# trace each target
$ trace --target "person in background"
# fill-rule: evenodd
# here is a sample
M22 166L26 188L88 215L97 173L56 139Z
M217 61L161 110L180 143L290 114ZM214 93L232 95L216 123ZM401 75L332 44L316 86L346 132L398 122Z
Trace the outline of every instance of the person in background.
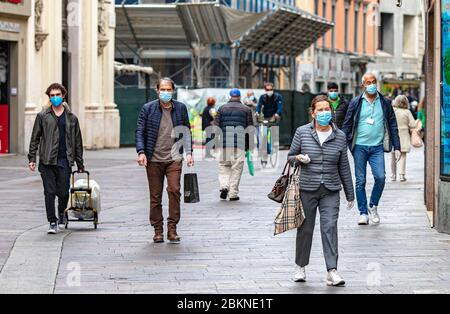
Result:
M70 110L69 106L65 101L67 91L65 87L57 82L48 87L46 94L49 98L49 106L38 114L35 121L30 142L28 158L29 162L29 169L34 172L36 170L37 156L37 152L39 149L39 164L38 168L43 182L45 198L45 204L49 225L48 234L56 234L58 231L58 225L65 225L65 220L64 213L67 208L69 198L70 180L73 166L76 162L79 172L84 172L83 149L83 142L78 118ZM55 200L58 196L58 218L55 214Z
M330 102L332 109L333 121L338 128L342 129L345 119L348 108L348 103L339 93L339 86L335 83L328 83L328 98Z
M406 176L406 163L407 155L411 150L411 130L415 129L417 125L415 120L409 108L409 102L407 96L401 95L396 97L393 104L394 110L396 117L398 126L401 148L401 157L399 162L400 170L399 168L400 181L403 182L407 181ZM396 182L397 178L397 161L396 157L394 153L392 153L391 160L391 165L392 175L391 180Z
M253 140L254 135L247 133L249 127L253 125L251 110L241 102L241 94L240 90L235 88L230 91L230 101L219 109L214 123L222 132L222 145L219 166L220 199L226 200L228 197L230 201L239 201L239 186L245 163L245 152L250 149L250 140Z
M425 107L426 103L425 97L423 97L421 101L419 103L417 109L417 119L421 121L422 125L422 131L425 129L426 125L426 111Z
M216 99L213 97L209 97L207 100L207 106L204 110L202 116L202 131L204 132L206 131L205 149L206 149L205 157L208 158L212 158L211 149L212 148L210 143L214 138L214 134L210 133L212 131L211 128L213 126L215 117L217 112L215 107L216 103Z
M301 166L300 179L301 201L304 209L306 220L297 232L296 255L297 269L294 276L294 282L306 282L306 267L309 263L317 211L319 209L322 244L328 274L327 279L327 286L340 286L345 285L345 281L337 274L338 258L338 220L340 208L340 192L343 185L349 209L353 208L355 203L355 195L349 162L345 135L332 121L332 108L327 96L321 94L312 101L310 110L314 121L297 129L288 157L289 161L295 166Z
M258 100L255 95L254 91L251 90L247 92L247 97L244 101L244 104L250 108L252 113L253 123L254 126L256 126L258 122L257 123L256 111L258 104Z
M264 83L265 94L260 97L256 111L257 118L263 116L265 120L272 121L280 122L283 114L283 101L282 96L278 93L274 92L274 83Z

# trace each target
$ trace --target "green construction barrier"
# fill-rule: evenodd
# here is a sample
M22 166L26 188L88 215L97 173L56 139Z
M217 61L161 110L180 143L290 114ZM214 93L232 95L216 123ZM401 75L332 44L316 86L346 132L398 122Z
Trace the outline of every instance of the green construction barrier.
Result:
M284 111L283 118L280 124L280 145L285 147L290 145L297 128L308 123L310 120L309 108L311 102L315 95L310 93L302 93L294 91L284 91L276 91L281 94L283 98ZM121 146L135 146L135 134L137 119L142 106L147 102L144 89L132 88L115 88L115 101L120 112L121 126L120 142ZM150 101L157 99L156 91L151 88ZM191 118L195 118L191 112ZM201 138L201 134L197 137Z
M146 102L145 90L136 88L115 88L115 103L117 104L120 115L121 124L120 145L123 146L135 146L135 133L138 116L141 109ZM150 100L154 100L157 98L155 90L152 89L150 95Z

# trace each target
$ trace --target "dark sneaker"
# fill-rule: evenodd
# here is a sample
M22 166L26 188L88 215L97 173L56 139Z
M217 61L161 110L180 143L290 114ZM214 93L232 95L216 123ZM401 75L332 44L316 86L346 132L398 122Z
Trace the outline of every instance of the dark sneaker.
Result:
M57 234L58 230L58 226L56 222L52 223L51 222L47 233L50 234Z
M228 196L228 192L230 192L226 189L224 189L220 191L220 197L222 200L226 200Z
M60 214L59 217L58 223L60 227L61 229L61 227L65 227L66 221L65 214Z
M230 198L231 203L232 202L238 201L241 199L238 197L233 197L235 198Z

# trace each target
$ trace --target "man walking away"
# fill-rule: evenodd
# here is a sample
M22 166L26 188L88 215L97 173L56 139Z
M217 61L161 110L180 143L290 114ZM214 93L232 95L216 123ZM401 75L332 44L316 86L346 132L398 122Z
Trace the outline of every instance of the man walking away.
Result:
M211 153L211 143L214 139L214 134L209 134L212 130L212 126L213 126L216 113L215 104L216 106L216 99L210 96L207 100L207 106L204 110L202 114L202 132L206 132L205 149L206 150L205 157L207 158L211 158L213 157Z
M239 201L239 186L245 162L245 153L250 147L250 140L254 139L253 128L247 129L253 126L252 113L248 107L241 103L241 93L237 88L230 91L230 101L225 105L220 108L216 117L215 125L221 129L223 142L219 165L220 198L225 200L229 197L229 201Z

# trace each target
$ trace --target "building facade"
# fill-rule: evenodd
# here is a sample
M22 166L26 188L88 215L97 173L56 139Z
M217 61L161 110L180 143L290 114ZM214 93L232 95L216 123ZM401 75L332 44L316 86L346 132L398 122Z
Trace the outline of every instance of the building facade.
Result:
M423 60L425 52L425 16L423 13L421 0L413 0L403 1L401 7L396 6L396 1L388 0L381 0L379 4L378 31L377 41L376 62L368 67L370 71L377 74L381 88L384 94L394 97L400 94L409 93L412 98L420 100L424 94L425 84L423 80Z
M325 92L329 82L334 82L338 84L342 93L347 94L358 94L360 90L360 83L362 75L367 71L368 64L374 61L376 50L377 29L376 25L377 7L377 0L322 0L306 1L297 1L300 8L304 8L312 13L319 15L334 23L335 27L317 41L313 47L302 56L298 72L297 88L301 90L310 91L317 93Z
M2 143L0 153L17 153L22 154L27 152L32 129L37 113L49 105L45 90L51 83L60 82L66 86L69 92L68 101L72 109L79 118L86 149L114 148L119 146L120 126L119 113L114 102L114 45L115 17L114 2L105 0L73 0L55 1L33 0L2 0L0 4L0 72L1 91L0 112L1 118L0 136Z

